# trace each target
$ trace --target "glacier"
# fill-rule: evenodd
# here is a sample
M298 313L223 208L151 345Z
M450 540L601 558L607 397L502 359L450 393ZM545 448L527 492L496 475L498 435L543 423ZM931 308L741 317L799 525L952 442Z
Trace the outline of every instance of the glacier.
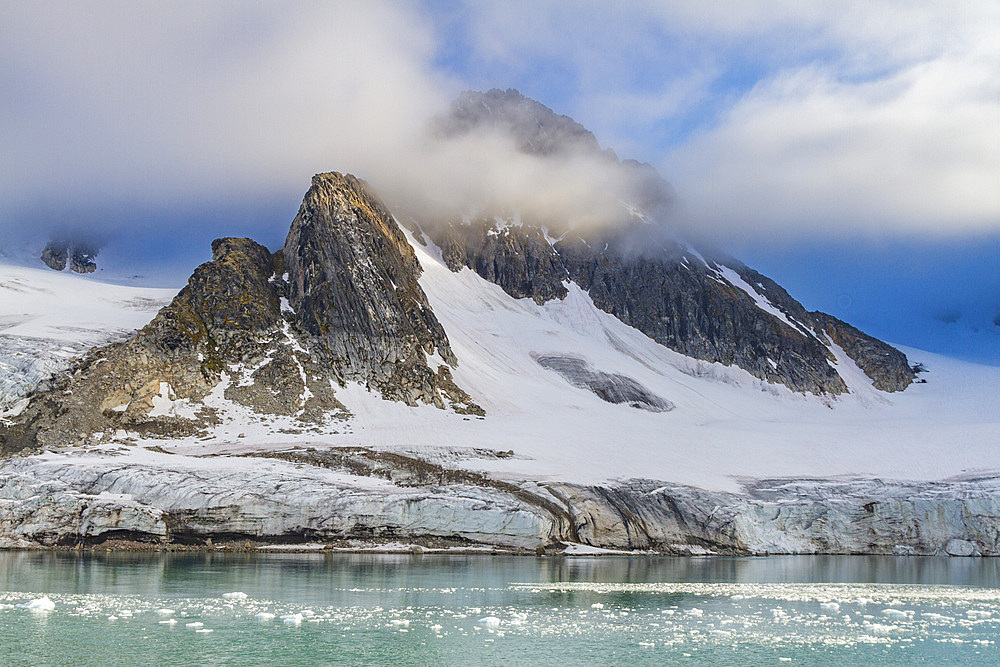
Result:
M567 297L542 304L512 297L469 270L449 271L435 247L410 240L424 271L420 282L460 361L454 379L485 409L486 417L388 401L352 382L334 392L351 417L298 431L279 419L221 419L209 434L156 440L123 433L102 434L92 444L0 459L0 548L95 544L110 539L196 544L240 539L258 543L382 541L430 541L530 550L580 544L602 549L689 554L839 553L997 555L1000 549L999 370L905 348L906 355L927 367L926 381L894 395L877 390L846 355L835 355L851 392L837 397L798 394L734 368L680 356L594 306L587 292L567 282ZM0 332L0 409L11 415L28 392L52 373L64 372L83 350L123 336L145 323L177 290L130 287L22 267L0 265L4 309ZM605 375L626 378L673 409L650 411L608 402L582 384L538 364L538 358L570 358Z

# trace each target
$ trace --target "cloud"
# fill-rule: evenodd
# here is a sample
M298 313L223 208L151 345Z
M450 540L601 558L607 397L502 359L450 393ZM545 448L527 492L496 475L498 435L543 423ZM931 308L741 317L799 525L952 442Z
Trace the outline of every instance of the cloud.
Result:
M279 5L242 3L37 3L11 5L6 22L11 39L0 42L0 88L10 92L0 102L0 151L5 157L0 177L0 198L7 202L4 224L23 227L28 217L46 227L103 227L121 231L142 227L151 209L164 208L178 212L164 235L216 224L192 211L218 209L232 201L234 215L243 214L246 202L277 197L293 201L305 190L313 173L332 170L351 172L369 180L393 203L438 216L486 206L520 209L525 215L580 224L620 216L628 184L623 171L600 156L574 154L546 160L520 152L512 138L488 130L445 141L435 140L428 130L465 84L434 64L440 48L432 18L414 4L292 2ZM218 225L219 232L233 233L233 224ZM287 219L274 222L281 228L295 212L291 203Z
M110 229L140 229L146 211L175 209L174 230L211 227L196 211L247 211L247 201L288 201L288 219L311 174L327 170L350 171L370 180L393 201L434 208L448 199L459 205L519 203L542 217L612 218L628 180L600 159L540 160L524 155L505 137L485 132L446 143L430 141L425 128L463 88L513 85L591 128L621 155L656 162L677 188L691 222L718 239L740 234L843 234L872 229L958 232L999 228L998 145L1000 58L994 42L998 11L990 1L949 3L857 2L835 7L801 2L635 3L544 2L470 3L457 7L421 3L57 2L5 3L0 50L0 226L45 219L64 227L73 217Z
M757 85L728 111L718 124L692 137L664 160L663 167L684 195L691 215L710 232L736 228L748 236L779 232L805 236L849 234L870 236L909 233L940 235L1000 231L1000 51L973 40L966 48L954 49L856 80L846 75L839 62L789 67Z
M653 161L677 188L689 223L715 239L915 234L963 234L1000 231L1000 44L1000 6L990 0L932 3L879 0L831 4L743 0L706 3L671 2L581 3L559 1L487 7L470 15L471 48L480 68L543 82L534 72L545 67L574 82L566 110L622 153Z

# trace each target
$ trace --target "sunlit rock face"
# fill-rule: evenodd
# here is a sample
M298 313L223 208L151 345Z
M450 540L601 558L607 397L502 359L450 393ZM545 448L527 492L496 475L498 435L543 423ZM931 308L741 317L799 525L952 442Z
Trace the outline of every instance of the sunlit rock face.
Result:
M310 335L317 353L344 380L359 380L385 397L411 404L430 403L442 408L448 403L458 403L472 410L468 397L451 381L450 367L458 365L443 328L437 320L418 281L422 270L403 232L381 202L356 177L334 173L316 175L287 237L283 252L294 325ZM432 368L427 358L436 355L443 361Z
M90 350L69 376L55 377L10 424L0 427L0 450L9 451L99 441L121 430L164 437L198 434L219 421L221 411L242 405L254 414L291 417L302 424L285 425L285 431L342 418L344 410L334 393L348 382L357 382L388 399L415 405L424 403L473 415L483 412L453 381L451 371L459 363L417 280L422 270L400 227L365 185L351 175L317 174L290 229L284 249L274 254L250 239L225 238L213 241L213 260L198 267L172 302L128 341Z

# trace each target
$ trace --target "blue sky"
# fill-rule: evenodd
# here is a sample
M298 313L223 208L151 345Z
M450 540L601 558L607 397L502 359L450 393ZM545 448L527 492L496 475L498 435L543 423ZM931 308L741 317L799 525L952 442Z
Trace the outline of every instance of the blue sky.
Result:
M498 187L529 187L539 174L499 149L492 157L444 154L429 158L421 139L424 126L462 89L515 88L583 124L620 155L650 162L676 187L680 198L677 217L784 285L809 308L825 310L892 341L1000 364L1000 215L1000 6L993 2L663 2L568 2L218 3L0 2L0 241L9 244L60 226L96 229L115 240L107 252L182 279L217 235L249 235L273 246L279 245L312 173L328 170L353 171L397 195L432 192L443 182L471 194ZM587 174L563 193L569 202L586 186Z

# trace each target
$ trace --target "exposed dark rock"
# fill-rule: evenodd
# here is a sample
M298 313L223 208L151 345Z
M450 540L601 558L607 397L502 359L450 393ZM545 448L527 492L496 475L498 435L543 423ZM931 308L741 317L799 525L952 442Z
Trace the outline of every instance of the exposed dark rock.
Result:
M424 402L444 407L446 400L472 409L471 400L447 378L430 367L428 357L437 353L446 364L456 367L457 361L417 279L422 271L414 253L393 217L361 181L350 175L329 173L316 175L288 234L283 253L294 322L314 339L319 356L345 381L357 380L379 391L387 398L414 404Z
M532 355L536 362L543 367L556 372L574 386L589 390L606 402L617 404L625 404L652 412L664 412L674 409L673 404L658 396L630 377L620 374L605 373L594 369L586 360L562 355Z
M38 390L26 409L8 427L0 427L0 452L105 439L120 429L157 437L194 434L218 421L217 410L201 403L212 390L260 415L291 416L306 426L344 412L333 393L347 381L358 381L392 400L448 406L465 415L484 413L454 381L450 369L458 363L419 283L420 266L399 227L381 203L353 175L323 174L316 176L291 227L283 252L273 253L249 239L225 238L212 242L213 260L197 267L185 288L130 340L89 351L69 376L56 379Z
M94 272L97 267L95 259L100 249L94 244L77 240L53 239L45 247L40 257L45 264L56 271L62 271L66 269L68 263L70 269L77 273L84 274Z
M42 446L61 446L109 436L118 429L163 437L195 434L214 421L213 411L201 409L196 420L169 414L149 417L156 403L190 399L192 411L199 411L198 403L227 376L232 379L224 397L262 412L311 418L318 413L343 409L333 396L327 373L306 352L295 349L293 329L282 319L279 303L281 285L275 280L272 253L249 239L229 239L213 242L213 260L197 267L185 288L130 340L91 350L75 367L72 374L40 388L26 409L10 427L0 427L0 450L11 451Z
M467 224L457 224L447 227L440 239L442 258L454 272L467 265L486 279L499 285L509 294L517 298L529 297L540 304L555 298L563 298L568 293L562 281L569 280L569 275L559 256L553 249L541 230L536 227L497 228L494 222L481 219Z
M583 157L619 170L621 185L627 185L629 203L647 212L668 210L676 199L676 194L672 187L651 165L633 160L620 161L612 149L602 150L595 136L580 124L568 116L558 114L548 107L523 95L515 89L492 89L487 92L465 91L452 103L449 114L437 120L437 133L445 137L458 137L485 130L510 137L520 151L543 158L574 158ZM631 214L622 207L622 218L628 218ZM553 219L552 224L557 225L565 221Z
M875 387L884 391L901 391L913 382L916 372L909 364L905 354L885 343L832 316L818 312L811 314L822 329L836 345L840 346L855 362L868 377L872 379Z
M66 268L68 256L68 246L67 242L50 241L43 250L40 259L48 266L52 269L58 271L62 271Z
M514 89L492 89L485 93L474 91L463 92L452 104L448 116L439 120L438 129L444 136L457 136L489 128L515 138L524 152L551 155L577 151L599 152L600 148L594 135L568 116L560 115L535 100L526 97Z
M913 379L903 353L827 315L809 312L776 283L732 258L711 259L718 253L698 253L659 222L675 197L672 189L651 166L624 160L633 188L632 201L622 203L630 210L621 220L610 220L604 229L574 230L562 221L546 221L560 227L557 241L537 222L509 215L517 224L499 223L500 216L484 215L474 220L426 226L426 230L441 249L443 259L453 271L468 267L517 298L529 297L539 303L566 296L565 280L574 281L587 291L597 306L664 345L694 358L741 367L760 379L783 384L796 391L829 394L841 394L848 388L834 366L835 357L823 332L846 351L883 391L902 391ZM449 116L439 122L442 133L450 137L488 128L509 134L524 152L544 158L569 153L599 154L618 164L617 158L610 152L601 153L595 137L578 123L512 90L484 92L465 92L454 102ZM745 282L759 297L751 296L735 283ZM730 270L739 276L731 281L724 276ZM761 299L771 306L759 308Z

